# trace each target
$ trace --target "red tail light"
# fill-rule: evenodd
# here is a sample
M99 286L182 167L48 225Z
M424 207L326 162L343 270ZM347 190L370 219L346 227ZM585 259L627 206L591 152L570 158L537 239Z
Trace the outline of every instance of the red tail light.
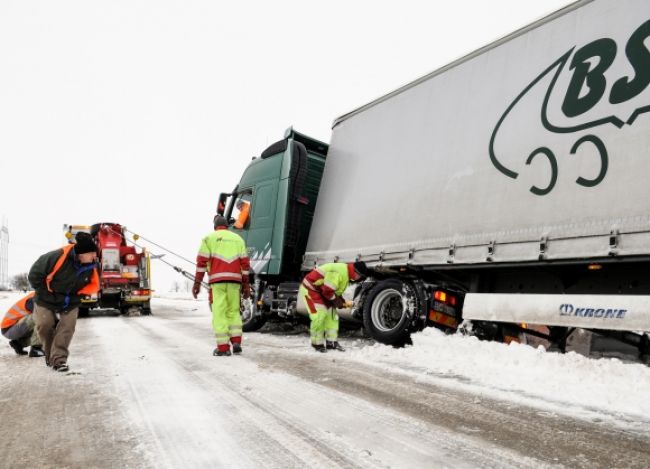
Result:
M454 296L444 291L439 290L435 290L433 294L434 299L443 303L448 304L452 306L455 306L457 302L457 298Z

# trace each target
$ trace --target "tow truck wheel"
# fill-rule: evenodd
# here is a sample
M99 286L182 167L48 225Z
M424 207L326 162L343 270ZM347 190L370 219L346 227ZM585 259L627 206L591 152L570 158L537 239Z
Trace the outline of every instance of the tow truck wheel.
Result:
M148 301L142 305L141 311L141 315L150 315L152 314L150 302Z
M409 309L415 309L415 296L411 289L403 281L396 279L387 279L379 282L370 289L363 305L363 319L364 327L370 336L379 342L391 345L402 346L410 341L409 325L410 321L410 314Z

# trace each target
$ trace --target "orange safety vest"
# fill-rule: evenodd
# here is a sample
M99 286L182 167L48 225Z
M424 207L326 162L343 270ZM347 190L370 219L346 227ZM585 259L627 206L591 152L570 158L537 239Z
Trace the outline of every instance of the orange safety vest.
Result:
M2 320L0 324L0 329L5 329L9 328L13 326L19 321L26 316L32 313L32 311L29 311L27 307L27 302L35 296L35 292L31 292L18 301L12 306L8 310Z
M62 247L63 253L55 264L53 269L46 278L46 285L49 292L53 292L50 286L52 280L65 261L70 251L74 246L74 244L70 244ZM100 287L99 276L96 268L94 268L90 282L76 293L80 295L90 295L99 292Z

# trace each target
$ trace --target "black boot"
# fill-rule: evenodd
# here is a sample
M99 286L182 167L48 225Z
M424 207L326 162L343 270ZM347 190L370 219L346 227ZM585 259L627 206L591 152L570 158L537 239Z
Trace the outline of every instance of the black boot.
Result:
M28 354L29 357L41 357L45 355L43 350L42 350L41 346L40 346L35 345L30 347L30 350Z
M213 356L231 356L231 351L229 350L223 351L219 351L218 348L215 348L213 352Z
M317 352L326 353L326 347L322 344L312 344L312 346Z
M237 343L233 343L232 346L232 353L234 354L238 354L242 353L242 349L241 344Z
M345 348L341 346L338 342L339 341L327 341L326 344L326 348L329 349L334 350L338 350L342 352L345 351Z
M17 355L27 355L27 353L23 348L18 342L14 340L9 340L9 344L14 350Z

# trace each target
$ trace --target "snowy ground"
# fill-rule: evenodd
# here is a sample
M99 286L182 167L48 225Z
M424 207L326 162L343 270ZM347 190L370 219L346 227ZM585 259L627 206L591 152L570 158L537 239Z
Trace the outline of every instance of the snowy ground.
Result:
M218 358L210 356L213 346L206 301L196 301L181 293L154 299L152 317L125 317L102 311L79 321L69 360L73 373L63 376L46 368L41 359L17 357L5 342L0 348L0 451L8 467L450 467L647 467L650 456L650 366L613 359L592 359L572 353L563 355L525 346L480 342L470 337L448 336L431 329L413 336L413 345L399 350L348 336L342 340L349 352L320 355L309 350L307 334L276 331L247 334L241 357ZM0 292L0 311L5 311L21 294Z

